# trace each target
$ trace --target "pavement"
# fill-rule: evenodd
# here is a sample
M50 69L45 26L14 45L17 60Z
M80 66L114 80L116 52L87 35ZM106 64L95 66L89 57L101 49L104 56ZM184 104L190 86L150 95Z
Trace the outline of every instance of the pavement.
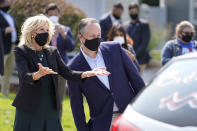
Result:
M147 83L151 81L156 74L161 68L162 66L159 60L151 60L147 66L147 67L143 73L142 76L143 80L144 78L145 83Z
M157 68L153 67L155 68L147 68L144 72L142 76L142 77L146 84L152 80L152 79L159 70L161 68L155 67Z

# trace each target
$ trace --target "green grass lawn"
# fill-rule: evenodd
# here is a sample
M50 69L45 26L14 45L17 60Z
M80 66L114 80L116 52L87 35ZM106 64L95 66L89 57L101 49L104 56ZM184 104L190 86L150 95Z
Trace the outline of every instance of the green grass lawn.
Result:
M159 53L155 53L151 54L153 58L153 59L157 60L161 60L161 54Z
M0 131L12 131L13 129L14 120L15 114L15 108L12 106L11 105L15 96L15 94L11 94L9 98L4 97L1 92L0 94ZM62 126L64 131L76 131L73 118L72 113L70 106L70 102L68 97L66 97L64 101L63 113L62 122ZM89 119L89 112L87 103L85 101L85 111L87 118L88 121Z

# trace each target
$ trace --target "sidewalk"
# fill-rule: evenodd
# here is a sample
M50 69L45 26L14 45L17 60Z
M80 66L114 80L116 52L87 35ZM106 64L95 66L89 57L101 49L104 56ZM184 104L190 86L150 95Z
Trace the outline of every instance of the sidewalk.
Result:
M160 68L156 67L152 67L154 68L147 68L144 72L142 76L143 80L144 78L145 83L147 83L151 81L154 76Z
M143 80L144 78L145 83L147 83L151 81L154 76L161 67L161 65L160 61L156 60L151 60L151 61L148 65L142 76Z

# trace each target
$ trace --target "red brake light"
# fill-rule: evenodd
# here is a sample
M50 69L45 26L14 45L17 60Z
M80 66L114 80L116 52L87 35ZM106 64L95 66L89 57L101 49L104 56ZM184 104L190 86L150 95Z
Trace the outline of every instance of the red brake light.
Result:
M140 129L131 123L130 123L125 119L124 118L122 115L120 116L116 119L114 121L112 125L112 130L110 131L142 131Z

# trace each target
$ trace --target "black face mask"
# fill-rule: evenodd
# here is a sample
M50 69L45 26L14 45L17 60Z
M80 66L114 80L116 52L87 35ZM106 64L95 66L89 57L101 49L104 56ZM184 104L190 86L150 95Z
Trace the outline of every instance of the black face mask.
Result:
M120 19L120 16L118 16L114 14L113 13L114 18L118 20Z
M85 44L84 42L85 47L92 51L94 51L98 50L98 48L100 45L100 38L93 38L95 39L87 40L86 38Z
M182 39L181 37L182 41L186 42L190 42L192 40L193 36L192 34L188 34L186 35L182 35Z
M8 6L7 6L0 8L0 10L1 10L6 13L7 13L10 8L9 4Z
M36 41L38 45L43 46L45 45L48 39L49 33L47 32L43 33L40 33L36 35L35 40Z
M138 18L138 14L130 14L131 19L136 20Z

